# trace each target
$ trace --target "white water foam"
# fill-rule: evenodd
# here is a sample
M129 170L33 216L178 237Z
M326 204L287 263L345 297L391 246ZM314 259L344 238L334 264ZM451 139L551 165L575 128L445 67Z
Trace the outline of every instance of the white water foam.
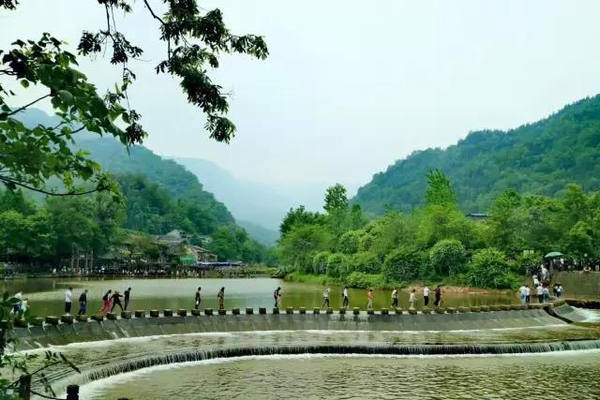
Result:
M245 336L263 336L287 334L302 333L330 336L340 334L365 334L372 333L416 335L421 334L444 333L463 333L520 331L530 329L538 329L542 327L536 326L532 327L516 327L500 328L457 330L379 330L375 331L371 330L280 330L258 331L220 332L203 332L176 334L156 335L137 337L127 337L114 339L84 342L78 342L57 346L51 345L47 347L35 349L21 350L12 354L32 354L44 352L48 350L58 351L72 349L109 347L118 344L125 344L148 343L154 341L178 337L222 337ZM544 326L543 329L552 328L568 328L569 324L553 324ZM597 317L600 318L600 312Z
M582 315L585 319L585 320L581 322L600 322L600 310L589 309L583 308L573 307L578 313Z

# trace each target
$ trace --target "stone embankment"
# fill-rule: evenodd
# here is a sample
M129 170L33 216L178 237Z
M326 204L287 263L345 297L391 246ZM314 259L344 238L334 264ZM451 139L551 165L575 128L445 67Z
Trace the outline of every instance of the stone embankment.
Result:
M564 302L542 304L485 306L415 310L393 309L369 310L365 313L357 309L318 309L292 308L268 310L262 307L257 310L252 308L224 310L205 309L201 312L197 310L138 310L134 312L124 312L119 315L111 313L89 316L51 316L33 319L28 325L15 328L18 349L27 349L87 341L107 340L131 337L208 332L311 330L367 330L428 331L477 330L511 328L524 328L555 325L582 321L583 317L572 307Z

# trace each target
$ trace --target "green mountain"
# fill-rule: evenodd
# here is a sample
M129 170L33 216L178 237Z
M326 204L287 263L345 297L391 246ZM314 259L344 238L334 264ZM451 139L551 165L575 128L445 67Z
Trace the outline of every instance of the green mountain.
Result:
M426 187L426 174L430 169L439 168L449 177L456 192L462 209L466 212L486 211L494 199L511 187L524 194L539 194L549 196L559 196L567 183L578 183L587 191L600 190L600 94L567 106L545 119L507 131L489 130L470 132L466 138L445 149L437 148L414 152L404 159L396 162L385 171L374 175L370 183L360 188L353 201L361 205L370 214L382 214L388 208L407 211L422 204Z
M89 151L92 158L100 164L104 170L109 171L116 176L124 190L136 176L143 177L137 186L143 185L146 191L166 194L161 197L169 197L164 201L170 201L179 204L179 209L185 209L188 214L187 218L202 222L194 223L199 233L206 234L211 233L221 226L234 225L236 222L224 204L216 200L212 193L205 191L195 175L187 170L182 166L171 160L164 159L142 146L134 146L128 149L115 139L84 132L77 135L77 147ZM21 114L21 118L27 125L32 126L39 124L49 125L56 122L54 117L50 116L38 109L31 109ZM148 204L148 213L163 209L155 205L151 208ZM177 218L171 218L176 224ZM153 185L146 184L145 179ZM128 193L136 193L129 189ZM164 232L150 232L154 233L166 233ZM160 197L156 194L154 198Z

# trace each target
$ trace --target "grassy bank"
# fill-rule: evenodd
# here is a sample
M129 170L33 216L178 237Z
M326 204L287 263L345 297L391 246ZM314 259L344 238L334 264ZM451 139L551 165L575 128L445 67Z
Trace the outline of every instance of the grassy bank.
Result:
M345 278L334 278L326 275L308 274L297 271L295 271L282 276L285 281L314 284L318 285L347 286L351 288L364 289L390 289L397 288L401 289L414 288L418 289L428 285L432 289L438 285L442 285L445 291L456 292L479 292L484 293L490 291L499 291L496 289L480 288L466 285L463 280L455 278L436 279L425 281L420 280L408 283L406 282L386 282L380 274L352 274ZM505 290L509 293L513 290Z

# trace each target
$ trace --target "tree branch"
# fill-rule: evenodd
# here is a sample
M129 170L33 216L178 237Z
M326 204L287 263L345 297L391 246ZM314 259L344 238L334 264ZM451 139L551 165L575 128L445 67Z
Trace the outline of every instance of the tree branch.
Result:
M166 24L163 19L158 16L153 10L150 5L149 6L148 0L143 0L146 7L154 19L158 20L164 27ZM168 57L169 61L171 57L171 38L167 37Z
M47 94L43 96L24 106L19 108L16 110L9 113L8 112L8 116L14 115L15 114L19 112L24 110L34 104L46 98L52 96L49 94Z
M161 22L162 25L166 25L163 19L161 18L156 14L155 13L149 4L147 0L143 0L145 5L154 19L156 19Z
M97 192L101 189L96 188L91 190L80 192L72 191L68 192L60 193L53 192L31 186L21 182L4 176L0 176L0 182L7 182L24 188L33 191L51 196L61 197L66 196L78 196L85 195Z

